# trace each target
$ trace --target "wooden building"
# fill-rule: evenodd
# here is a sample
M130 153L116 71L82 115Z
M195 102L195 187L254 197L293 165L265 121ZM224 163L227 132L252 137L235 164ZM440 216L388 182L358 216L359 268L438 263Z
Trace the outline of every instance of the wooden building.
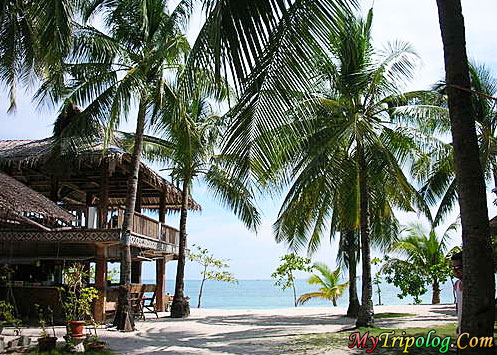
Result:
M32 288L36 288L36 294L52 294L62 280L62 268L69 263L76 261L95 265L95 285L101 294L95 305L95 318L103 321L107 307L115 302L115 288L107 282L107 262L120 262L120 242L131 155L114 146L105 148L98 143L76 153L62 153L52 138L41 140L0 141L0 264L15 265L14 285L18 294L34 295ZM141 283L141 262L153 260L156 264L157 294L157 310L164 310L165 278L166 262L178 257L179 231L164 223L168 210L176 210L181 208L181 193L177 188L145 165L141 163L136 206L131 233L132 259L132 283ZM190 199L188 208L199 211L200 206ZM145 210L158 214L158 220L143 214Z

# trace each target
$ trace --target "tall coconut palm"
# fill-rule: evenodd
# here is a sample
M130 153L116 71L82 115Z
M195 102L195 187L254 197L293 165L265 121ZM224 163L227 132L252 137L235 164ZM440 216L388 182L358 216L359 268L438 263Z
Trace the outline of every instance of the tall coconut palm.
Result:
M492 252L489 236L489 226L484 177L480 160L475 125L475 116L471 100L469 72L465 41L465 29L460 0L437 0L438 12L444 52L446 78L449 110L450 116L459 206L460 206L462 230L464 275L463 280L463 297L462 332L467 332L477 337L493 337L495 282L493 271ZM466 352L473 354L493 353L493 349L488 348L473 348Z
M162 95L169 90L164 80L164 76L171 75L182 59L182 55L189 50L188 42L181 32L180 21L183 17L185 3L180 3L173 12L168 13L166 0L152 0L144 2L139 0L126 0L117 2L106 2L103 6L103 16L108 33L104 33L89 25L77 27L73 41L73 51L64 64L60 72L54 72L42 86L38 94L39 99L50 97L54 102L63 99L85 107L79 117L89 123L101 120L108 129L103 141L107 142L111 139L113 130L129 115L132 104L137 103L137 120L126 202L126 206L121 237L122 244L121 277L122 290L114 324L120 329L133 330L133 320L129 305L129 286L131 282L131 259L129 233L135 207L139 168L140 164L144 131L148 120L152 120L162 106Z
M260 222L260 216L253 202L254 194L250 187L242 180L230 175L225 165L226 158L216 152L226 125L224 119L214 113L211 105L214 101L225 99L226 93L210 73L197 74L197 81L194 88L185 89L188 72L182 71L175 81L167 83L170 90L163 98L164 106L157 112L157 119L154 123L154 129L159 137L146 136L144 140L144 154L147 159L160 162L171 171L172 178L181 185L183 200L180 217L180 230L179 253L176 276L175 294L171 308L171 317L176 318L188 317L190 311L188 302L184 295L184 282L185 254L187 242L187 202L191 193L192 184L197 178L201 177L215 197L238 216L248 228L255 229Z
M320 69L321 75L314 84L321 91L315 91L312 99L305 102L299 107L281 130L286 137L297 138L297 144L286 149L283 156L292 167L294 173L287 179L293 182L282 209L284 213L291 206L305 212L299 222L303 225L296 230L287 227L293 225L289 219L278 227L279 239L295 242L305 240L309 234L313 239L322 233L325 219L336 206L333 201L339 198L351 213L341 213L336 215L351 219L347 224L358 229L360 237L362 264L362 300L357 321L358 326L369 326L373 320L372 286L370 258L371 230L381 226L381 214L392 215L393 206L408 211L417 205L428 213L419 196L402 171L402 167L408 157L419 150L418 132L406 127L396 127L397 117L415 114L425 116L431 113L432 108L427 106L401 106L406 96L401 93L402 86L411 76L418 58L408 44L399 42L390 45L383 51L374 51L371 42L372 10L366 20L352 16L340 26L339 35L330 39L330 58L321 58ZM304 111L306 115L299 115Z
M448 263L445 256L447 249L447 243L451 237L452 232L454 232L458 226L458 223L452 223L446 230L440 239L433 228L427 235L419 224L414 224L407 229L408 235L402 238L391 246L388 250L396 252L407 258L405 261L413 265L413 270L418 270L423 273L432 284L432 304L440 304L440 283L445 281L444 277L440 273L439 269L444 263ZM390 262L396 262L396 259L390 259Z
M320 286L318 291L302 294L297 301L298 304L303 304L314 298L319 298L331 301L333 306L337 306L337 299L341 296L350 283L347 282L339 284L341 273L341 268L339 267L332 272L327 265L323 263L315 263L313 266L321 275L313 274L308 280L309 285L316 285Z

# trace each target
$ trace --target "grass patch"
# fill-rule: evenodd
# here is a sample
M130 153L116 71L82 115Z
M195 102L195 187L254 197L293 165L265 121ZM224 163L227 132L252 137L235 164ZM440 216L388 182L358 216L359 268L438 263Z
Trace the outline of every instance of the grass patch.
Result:
M415 316L415 314L407 313L396 313L387 312L383 313L380 313L374 314L374 318L377 319L395 318L406 317L410 317Z
M388 329L375 327L371 328L362 328L335 333L315 334L304 335L293 338L290 342L285 345L285 350L294 353L321 353L328 352L333 353L333 350L340 350L347 353L354 354L365 354L366 348L357 349L359 348L348 349L348 345L352 343L348 338L352 333L359 332L361 336L368 331L370 336L378 336L382 333L395 331L395 335L390 336L389 344L391 344L391 336L401 336L404 330L407 337L422 337L426 338L428 331L434 328L435 332L431 336L431 340L435 335L443 339L450 336L450 344L454 344L454 346L449 345L448 349L444 354L456 354L456 323L451 323L429 328ZM408 349L408 354L430 355L441 354L440 347L422 347L418 348L414 345ZM398 345L394 348L382 348L383 343L381 340L374 351L374 355L388 355L401 354L404 349L399 347ZM368 342L369 350L372 342Z

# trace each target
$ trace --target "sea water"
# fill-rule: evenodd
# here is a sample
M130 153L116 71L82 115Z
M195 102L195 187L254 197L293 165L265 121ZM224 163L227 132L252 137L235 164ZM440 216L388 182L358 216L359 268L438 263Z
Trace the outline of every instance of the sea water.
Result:
M205 281L201 303L201 308L226 309L265 309L286 308L294 306L293 290L289 288L284 291L274 285L274 280L239 280L237 284L232 284L223 282ZM398 288L384 281L380 286L381 294L381 304L386 305L394 305L413 304L415 300L410 296L400 299L397 295L401 292ZM190 297L191 307L197 307L199 289L201 284L201 280L185 280L185 295ZM454 299L451 280L449 280L441 286L441 303L453 303ZM306 280L295 280L297 298L304 293L317 291L318 287L314 285L309 285ZM333 306L330 301L319 299L313 299L304 304L303 307ZM338 306L347 307L348 303L348 289L338 300ZM420 297L423 304L430 304L432 295L431 288L428 288L428 292ZM166 280L166 292L172 295L174 294L174 280ZM373 302L376 306L379 302L377 287L373 284ZM155 280L144 280L144 283L155 283ZM360 280L357 284L360 298Z

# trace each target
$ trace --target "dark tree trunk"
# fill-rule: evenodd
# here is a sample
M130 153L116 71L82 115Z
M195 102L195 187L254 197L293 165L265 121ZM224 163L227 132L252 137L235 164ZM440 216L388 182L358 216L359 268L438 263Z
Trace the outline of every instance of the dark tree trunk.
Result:
M184 278L185 260L186 262L185 254L187 238L186 229L188 208L189 188L188 183L190 179L186 178L184 179L182 191L182 203L180 221L179 259L178 259L176 277L175 292L171 308L171 318L184 318L189 316L190 312L190 308L188 300L184 296Z
M117 311L114 319L113 324L119 330L130 331L134 330L134 320L130 302L131 268L131 256L130 235L133 221L138 183L139 172L143 142L143 136L145 127L146 105L146 100L142 97L140 101L137 120L137 125L135 135L135 139L131 162L131 172L128 181L126 200L126 206L121 233L121 242L122 246L121 253L120 282L121 285L119 294Z
M357 293L357 258L356 260L357 253L356 246L357 244L355 240L356 234L352 231L346 231L345 234L347 248L346 252L347 254L349 281L349 305L347 311L347 317L354 318L358 316L360 305Z
M489 226L486 202L485 182L480 162L475 125L475 120L470 93L456 87L470 88L470 79L466 52L464 20L460 0L437 0L438 12L444 50L448 103L454 152L454 161L461 218L463 249L463 297L462 332L467 332L472 337L493 337L494 315L494 304L495 284L493 270L492 251L489 236ZM468 347L465 352L473 354L494 353L493 349Z
M372 325L374 321L373 316L374 314L372 296L371 260L370 249L369 209L369 200L367 182L367 166L363 150L359 142L357 148L358 160L358 164L360 203L360 230L362 265L362 290L361 305L359 309L358 316L356 323L356 327L368 327Z
M434 280L432 284L432 304L439 304L440 302L440 288L438 280Z

